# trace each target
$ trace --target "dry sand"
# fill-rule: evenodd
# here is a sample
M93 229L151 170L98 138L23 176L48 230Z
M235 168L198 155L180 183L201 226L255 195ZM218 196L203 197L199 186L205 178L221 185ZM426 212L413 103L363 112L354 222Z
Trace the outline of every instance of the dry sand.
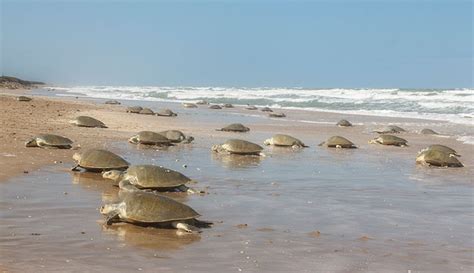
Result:
M110 271L185 272L259 271L300 272L369 272L420 270L433 272L468 271L472 269L472 194L474 157L471 146L449 138L416 134L423 124L434 124L426 121L297 111L286 111L288 117L283 119L262 118L264 113L235 109L211 110L202 107L198 109L182 109L176 104L159 104L175 108L181 114L175 118L126 114L123 106L104 105L99 102L55 97L35 97L31 102L17 102L12 94L0 95L1 116L0 149L0 206L2 222L0 234L0 267L16 272ZM24 141L38 133L56 133L70 138L83 149L94 147L107 148L126 157L131 162L161 164L181 171L198 181L197 188L207 188L209 194L205 196L170 195L198 209L205 220L212 220L217 224L200 235L178 236L171 230L156 230L120 224L104 230L97 208L101 203L116 199L117 189L96 175L70 173L72 150L56 150L24 147ZM275 133L289 133L312 147L296 152L275 148L266 148L267 158L250 158L218 156L210 153L209 147L228 138L238 137L260 143ZM138 148L125 142L133 133L143 130L160 130L179 129L197 138L193 145L181 145L164 150ZM433 143L447 144L460 152L465 167L461 169L443 169L415 166L414 158L418 150ZM390 122L404 125L412 132L401 135L409 141L410 147L402 148L366 144L374 135L371 129ZM332 134L346 136L358 145L359 149L342 152L316 146ZM78 115L88 115L98 118L108 125L108 130L72 127L67 121ZM252 129L247 135L221 132L213 130L229 123L241 121ZM338 128L333 124L341 118L346 118L359 125L352 128ZM435 129L449 133L450 124L440 122Z

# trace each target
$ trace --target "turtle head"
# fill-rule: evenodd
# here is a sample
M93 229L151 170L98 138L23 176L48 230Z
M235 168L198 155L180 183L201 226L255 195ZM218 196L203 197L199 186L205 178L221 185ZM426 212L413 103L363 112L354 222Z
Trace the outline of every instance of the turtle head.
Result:
M377 140L375 139L371 139L373 140L369 140L368 143L369 144L376 144L377 142Z
M184 141L184 143L191 143L194 139L195 138L191 136L187 136Z
M80 162L81 158L81 154L79 153L74 153L73 158L76 162Z
M30 140L26 142L25 141L25 146L28 147L37 147L38 145L37 146L36 138L34 138Z
M109 170L111 171L106 171L102 173L102 177L106 179L110 179L115 181L119 181L117 180L121 179L123 172L118 170Z
M135 144L139 143L138 139L138 135L131 137L128 141L131 143Z
M106 204L102 206L101 205L100 210L99 208L101 214L105 215L110 213L116 210L117 208L116 209L116 204Z
M217 152L221 149L221 145L220 144L216 144L212 146L211 150L215 152Z
M267 139L262 143L265 145L271 145L271 139Z

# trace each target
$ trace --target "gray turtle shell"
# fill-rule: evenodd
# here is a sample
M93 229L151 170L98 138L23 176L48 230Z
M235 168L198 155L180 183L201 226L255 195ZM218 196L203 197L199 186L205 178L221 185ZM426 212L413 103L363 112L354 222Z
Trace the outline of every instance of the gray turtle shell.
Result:
M98 149L91 149L85 151L81 153L81 158L79 162L77 162L79 166L85 169L94 170L111 170L115 169L119 170L128 168L129 164L128 162L116 154L106 150Z
M183 107L186 108L197 108L198 106L196 104L192 103L183 103Z
M265 107L261 108L261 111L264 112L272 112L274 111L270 108L268 107Z
M132 222L151 223L158 223L198 218L200 215L190 207L184 204L167 197L154 193L134 192L125 194L125 195L121 203L125 205L123 211L125 215L120 215L121 219Z
M389 125L387 126L377 130L375 130L373 131L380 134L393 133L398 133L405 132L407 131L398 126L394 125Z
M209 106L209 109L222 109L222 107L218 105L213 105Z
M172 116L176 116L178 115L169 109L164 109L162 110L157 113L156 114L156 115L161 116L166 116L170 117Z
M251 110L258 110L258 108L257 107L252 105L251 107L250 105L248 106L244 109Z
M269 113L268 116L270 117L279 118L286 117L286 115L284 113L280 112L276 113Z
M443 152L439 150L434 150L430 149L422 152L417 156L416 161L418 163L424 163L430 165L442 167L463 167L463 164L455 157L450 155L449 153Z
M35 139L37 144L41 143L41 144L36 146L41 146L60 147L68 147L70 148L73 143L73 141L68 138L57 135L51 134L40 134L42 135L35 136L34 139Z
M353 124L348 121L344 119L341 119L336 125L340 127L351 127L352 125Z
M116 105L120 105L121 103L119 101L115 100L107 100L109 101L105 101L104 104Z
M306 146L303 142L298 139L293 137L289 135L281 134L276 134L270 139L272 139L273 145L278 146L294 146L292 145Z
M437 135L438 135L438 133L431 129L426 128L424 129L423 129L419 132L422 134Z
M234 108L233 104L227 103L225 104L223 104L222 107L227 108Z
M176 142L177 143L181 142L186 139L186 136L181 131L177 130L166 130L158 133L164 136L172 142Z
M240 123L234 123L220 129L220 131L235 132L246 132L250 130L249 128Z
M140 188L148 189L165 188L169 188L178 187L187 183L192 180L179 172L173 170L158 166L152 165L135 165L129 167L123 177L123 180L129 180L131 184L133 184Z
M329 147L333 148L339 146L342 148L356 148L355 144L347 139L341 136L333 136L329 138L324 142L319 145L326 145L324 146Z
M390 135L380 135L379 137L375 138L376 141L381 144L386 145L391 145L398 146L407 145L407 143L408 141L402 138L396 136Z
M149 144L153 145L158 144L169 144L170 140L161 134L155 132L149 131L142 131L133 137L136 137L139 144Z
M235 154L257 154L263 151L263 147L257 144L248 141L237 139L230 139L220 146L228 152Z
M152 115L154 114L153 110L152 110L149 108L145 108L141 109L138 113L140 114L147 115Z
M447 146L438 144L433 144L422 150L422 151L431 150L435 150L446 153L454 155L459 156L459 155L456 150L453 149Z
M131 113L139 113L143 108L140 106L131 106L126 108L126 112Z
M101 121L91 117L87 116L79 116L75 118L71 123L77 126L82 127L101 128L107 128L107 126L102 122Z

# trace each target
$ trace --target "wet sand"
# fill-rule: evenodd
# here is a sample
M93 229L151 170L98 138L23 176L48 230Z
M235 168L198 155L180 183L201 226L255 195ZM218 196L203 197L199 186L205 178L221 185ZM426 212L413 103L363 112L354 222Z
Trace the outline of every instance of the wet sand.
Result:
M460 128L441 122L360 116L342 116L338 114L288 111L286 119L268 119L262 113L237 109L210 110L203 107L198 109L183 109L177 104L153 103L155 109L167 106L180 113L175 119L123 113L124 106L105 106L98 101L87 101L70 98L36 98L30 103L32 116L45 115L42 119L22 117L16 101L9 97L0 96L1 105L10 109L11 116L2 116L2 141L15 132L15 139L11 145L2 143L0 161L2 171L0 178L0 268L13 272L97 272L101 271L188 272L398 272L469 272L473 270L473 165L472 147L450 138L420 135L415 132L428 123L443 134ZM182 172L198 182L193 187L206 190L209 194L201 196L172 193L167 194L191 206L215 225L199 234L177 235L175 230L157 229L121 224L106 228L97 209L102 203L116 201L118 188L94 174L75 174L70 172L72 150L25 149L22 144L29 135L46 131L70 136L82 149L90 147L104 147L121 155L134 164L149 163L162 165ZM312 147L297 151L266 147L264 158L216 155L210 152L211 145L236 137L260 143L275 133L290 133ZM126 139L137 130L181 129L197 138L193 144L160 149L143 149L127 143ZM465 167L460 169L425 168L414 164L414 156L419 149L434 143L448 144L459 151ZM402 148L366 144L374 135L371 130L390 121L402 125L412 132L400 135L409 141L410 147ZM92 129L72 127L66 122L77 114L96 116L108 125L109 129ZM346 136L358 145L360 149L344 150L327 149L316 145L331 135ZM213 131L231 122L242 122L251 128L250 133L238 134ZM338 128L332 124L345 117L358 125L353 128ZM64 112L54 118L50 107ZM12 117L22 121L20 126ZM25 167L30 173L23 174Z

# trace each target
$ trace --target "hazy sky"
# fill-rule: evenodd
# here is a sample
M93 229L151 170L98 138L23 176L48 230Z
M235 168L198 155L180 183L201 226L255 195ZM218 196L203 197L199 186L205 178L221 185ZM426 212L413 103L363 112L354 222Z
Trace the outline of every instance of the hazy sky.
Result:
M357 1L353 0L315 1L85 1L1 0L1 69L4 74L62 84L133 85L253 86L318 87L473 87L473 5L471 0L432 1L410 0Z

